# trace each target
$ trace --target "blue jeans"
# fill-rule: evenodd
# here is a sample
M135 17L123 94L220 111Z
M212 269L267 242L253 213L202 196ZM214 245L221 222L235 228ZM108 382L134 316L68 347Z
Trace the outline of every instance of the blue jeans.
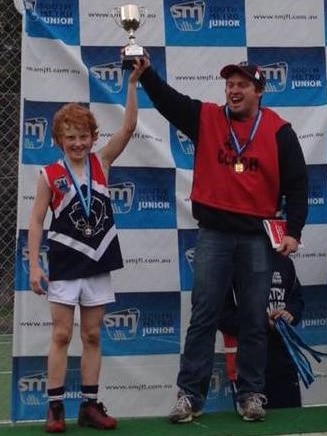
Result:
M194 409L201 409L204 404L208 391L212 371L216 333L223 308L226 294L230 288L233 277L237 284L240 330L238 340L238 351L236 356L238 380L238 396L251 392L264 393L267 344L267 315L266 311L272 276L272 249L266 234L227 233L214 230L199 228L194 261L194 283L192 293L192 310L190 322L187 332L181 366L177 380L178 387L191 397Z

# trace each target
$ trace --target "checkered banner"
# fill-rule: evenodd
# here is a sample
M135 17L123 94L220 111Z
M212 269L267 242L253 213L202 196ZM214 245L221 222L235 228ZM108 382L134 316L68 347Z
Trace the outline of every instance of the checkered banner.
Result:
M189 318L192 281L192 266L197 225L191 216L190 193L194 147L187 137L170 125L156 110L140 85L137 90L140 110L136 131L123 154L119 157L110 173L110 192L124 260L124 268L113 274L117 302L107 306L102 328L103 363L100 380L100 399L109 406L113 415L120 417L166 415L174 402L176 391L175 384ZM267 80L267 90L262 101L291 122L298 135L308 166L310 181L309 215L303 234L303 246L294 257L299 278L304 286L306 310L298 329L308 342L322 351L327 351L327 159L326 153L327 113L326 77L327 0L140 0L138 6L145 8L145 18L136 33L136 42L148 50L154 68L176 89L197 99L224 103L224 82L218 74L223 65L247 60L261 66ZM128 33L115 22L116 10L126 2L119 0L14 0L22 15L21 117L19 171L13 362L12 417L14 421L43 419L46 412L46 358L49 344L51 321L46 297L36 295L29 290L27 236L28 223L40 167L61 157L60 151L51 140L52 115L64 103L75 101L87 104L99 122L100 133L96 148L104 145L122 121L127 87L127 72L121 68L120 49L128 43ZM226 375L222 339L218 332L213 375L206 407L207 412L233 409L230 387ZM74 337L69 349L69 369L66 382L66 415L75 418L80 399L79 358L81 347L79 336L79 309L75 315ZM312 362L316 380L309 389L302 388L304 405L327 404L327 364ZM48 247L45 228L40 254L40 261L46 271Z

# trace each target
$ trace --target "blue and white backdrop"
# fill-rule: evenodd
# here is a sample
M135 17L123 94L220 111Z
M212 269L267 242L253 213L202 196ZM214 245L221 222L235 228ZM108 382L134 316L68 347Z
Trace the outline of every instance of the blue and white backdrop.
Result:
M197 223L192 219L189 198L192 175L193 144L156 112L140 85L138 92L140 110L137 128L126 150L116 162L110 174L110 190L126 268L114 274L117 301L107 307L102 328L103 364L100 383L100 398L117 417L166 415L174 402L176 391L175 382L190 312L190 291L192 284L192 265ZM326 143L327 121L326 70L327 0L155 0L143 0L139 5L147 8L147 21L136 33L137 42L149 51L154 66L170 84L185 93L204 100L224 103L224 82L218 75L224 64L248 60L261 66L267 78L267 90L263 102L291 121L303 148L310 175L309 217L303 235L304 246L294 257L299 277L305 288L306 309L304 318L298 328L305 339L319 350L327 351L327 189L326 184L327 168ZM28 282L28 254L26 240L29 217L40 167L61 156L51 139L51 125L54 112L63 104L70 101L86 102L99 121L100 136L96 147L101 147L118 127L124 112L127 77L120 64L120 48L127 43L128 34L114 23L112 9L126 3L120 0L14 0L22 16L21 115L13 360L12 411L13 421L44 419L46 407L46 361L51 325L47 300L30 292ZM225 373L222 341L218 333L214 370L206 410L227 410L233 407ZM75 417L80 399L79 358L81 347L79 336L79 311L76 311L74 338L69 349L66 403L68 417ZM309 389L302 389L304 405L327 404L327 363L319 364L312 362L316 380ZM43 267L47 269L46 229L39 257Z

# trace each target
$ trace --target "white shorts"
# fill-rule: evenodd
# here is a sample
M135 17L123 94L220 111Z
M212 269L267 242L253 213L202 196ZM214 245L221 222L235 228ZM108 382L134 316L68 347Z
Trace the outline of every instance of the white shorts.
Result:
M62 304L75 306L78 305L91 307L110 303L115 301L115 294L111 286L111 276L109 272L104 274L83 278L71 280L64 280L50 281L48 285L48 301Z

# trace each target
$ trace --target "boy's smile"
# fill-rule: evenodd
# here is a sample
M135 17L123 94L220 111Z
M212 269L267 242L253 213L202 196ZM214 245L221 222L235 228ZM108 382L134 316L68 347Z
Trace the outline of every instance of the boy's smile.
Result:
M63 129L63 133L61 138L62 148L64 153L71 163L76 162L74 163L84 162L85 158L89 153L93 145L93 139L90 130L81 128L81 127L70 126Z

